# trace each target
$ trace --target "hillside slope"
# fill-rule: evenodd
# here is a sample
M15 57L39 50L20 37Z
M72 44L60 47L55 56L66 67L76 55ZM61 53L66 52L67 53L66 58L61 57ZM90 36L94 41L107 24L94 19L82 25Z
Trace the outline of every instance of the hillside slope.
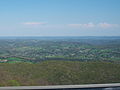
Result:
M92 61L88 62L72 61L59 61L53 60L51 61L45 61L38 63L34 64L30 63L1 63L0 66L0 86L18 86L35 85L58 85L79 84L104 83L109 83L120 82L120 64L108 62L98 61L94 62Z

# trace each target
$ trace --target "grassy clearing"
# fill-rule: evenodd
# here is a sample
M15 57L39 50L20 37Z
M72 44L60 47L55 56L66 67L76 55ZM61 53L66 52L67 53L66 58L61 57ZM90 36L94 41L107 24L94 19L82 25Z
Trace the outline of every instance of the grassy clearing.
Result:
M8 58L5 59L9 60L14 60L19 61L23 60L23 59L15 57L12 57Z

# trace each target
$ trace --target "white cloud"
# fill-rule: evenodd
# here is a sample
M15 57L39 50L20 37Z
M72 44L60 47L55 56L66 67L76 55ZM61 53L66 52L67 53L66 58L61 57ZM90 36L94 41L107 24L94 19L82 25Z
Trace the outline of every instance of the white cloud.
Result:
M87 23L89 24L83 24L83 27L90 28L96 27L95 26L95 24L91 23Z
M48 23L42 22L26 22L21 24L28 25L46 25Z
M117 24L111 24L104 22L105 23L101 23L97 24L98 27L105 28L112 28L119 27L119 25Z
M89 24L69 24L67 25L73 27L77 27L88 28L92 28L96 26L92 23L87 23Z
M102 23L94 24L94 23L80 24L68 24L68 26L78 28L115 28L120 27L120 25L118 24L111 24L104 22Z

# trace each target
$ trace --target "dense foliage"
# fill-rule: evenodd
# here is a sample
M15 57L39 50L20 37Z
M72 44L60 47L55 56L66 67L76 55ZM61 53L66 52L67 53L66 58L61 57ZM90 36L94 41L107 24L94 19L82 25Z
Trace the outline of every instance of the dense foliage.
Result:
M53 60L49 61L45 61L38 63L34 64L30 63L1 63L0 66L0 77L3 77L1 78L0 79L0 85L3 86L17 86L24 85L22 86L31 85L62 85L67 84L65 85L72 84L86 84L103 83L111 83L120 82L120 64L108 62L101 61L97 61L91 62L93 61L88 62L72 61L58 61Z

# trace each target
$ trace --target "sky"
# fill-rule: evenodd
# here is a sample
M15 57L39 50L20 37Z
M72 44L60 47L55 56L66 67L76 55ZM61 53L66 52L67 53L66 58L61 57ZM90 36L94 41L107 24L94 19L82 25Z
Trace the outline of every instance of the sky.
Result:
M0 0L0 36L120 36L120 0Z

